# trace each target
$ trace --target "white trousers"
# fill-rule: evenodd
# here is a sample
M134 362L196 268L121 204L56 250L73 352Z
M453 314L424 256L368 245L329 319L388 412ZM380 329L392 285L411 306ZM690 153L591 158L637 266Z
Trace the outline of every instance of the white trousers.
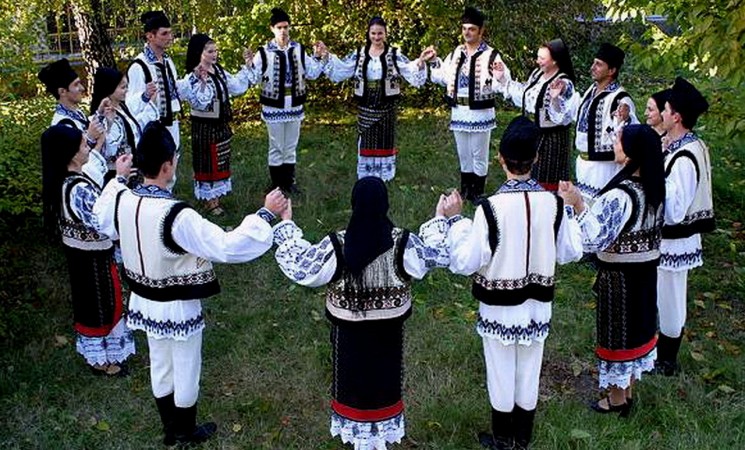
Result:
M268 131L269 142L268 161L268 166L278 166L284 164L296 164L296 149L298 144L301 125L301 121L290 121L292 122L266 123Z
M491 408L501 412L511 412L516 404L526 410L534 410L537 405L540 375L544 346L543 342L533 341L529 346L517 344L504 345L499 340L488 338L482 338L486 365L487 384Z
M456 143L456 147L460 163L461 172L470 173L474 173L479 176L486 176L488 172L489 148L490 142L491 130L483 132L469 132L453 131Z
M201 372L201 360L202 330L190 336L184 341L179 341L172 339L156 339L148 336L150 360L151 383L153 394L157 399L173 393L175 405L180 408L187 408L192 406L196 403L199 392L199 384Z
M687 282L688 270L678 271L671 271L658 268L657 297L660 330L662 334L672 338L676 338L680 336L685 325L687 312Z

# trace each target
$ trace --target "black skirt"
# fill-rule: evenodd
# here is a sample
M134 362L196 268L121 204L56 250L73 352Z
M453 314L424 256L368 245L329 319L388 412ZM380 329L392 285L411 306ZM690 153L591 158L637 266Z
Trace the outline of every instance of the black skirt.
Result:
M192 150L194 177L195 181L208 182L220 181L229 179L231 175L230 161L231 157L231 142L233 134L227 122L214 120L208 120L192 117Z
M557 126L559 127L542 128L539 138L538 155L538 159L532 170L532 175L545 189L553 191L558 190L558 182L562 180L569 180L570 130L569 126Z

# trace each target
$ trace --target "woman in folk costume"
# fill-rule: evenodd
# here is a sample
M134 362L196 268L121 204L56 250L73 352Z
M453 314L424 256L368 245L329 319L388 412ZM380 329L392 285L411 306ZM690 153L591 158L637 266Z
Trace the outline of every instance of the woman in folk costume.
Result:
M292 220L291 207L282 216L283 221L274 228L274 241L278 246L276 258L283 273L293 281L304 286L313 287L329 284L326 297L326 314L332 326L331 336L333 365L331 432L333 436L341 436L342 442L354 444L355 450L385 450L388 443L400 442L405 433L402 391L404 322L411 314L411 278L420 279L433 267L447 267L449 260L445 239L451 221L458 220L454 210L444 211L444 195L437 206L436 217L424 223L418 236L395 226L388 217L388 194L384 182L378 177L366 177L357 181L352 191L352 215L345 231L331 233L315 245L303 239L303 232Z
M666 131L664 130L663 123L662 113L665 109L665 105L670 95L671 91L670 89L665 89L665 90L652 94L647 101L645 109L645 114L646 124L650 126L662 137L666 136Z
M556 264L579 260L582 254L579 228L559 197L543 188L530 175L537 153L540 130L532 121L519 115L509 124L500 141L499 162L507 178L504 184L478 206L473 219L462 219L451 228L448 239L451 247L451 272L473 276L473 295L479 302L479 315L476 330L482 340L491 413L492 434L479 433L481 446L491 449L525 449L530 444L538 399L540 374L545 341L550 333Z
M141 97L132 99L136 103L131 109L125 101L128 90L128 80L125 74L114 68L99 68L94 75L94 86L91 104L91 115L96 117L105 123L107 132L101 152L105 159L109 170L107 180L115 175L115 163L119 156L126 154L132 154L135 150L142 134L142 130L148 123L159 119L159 113L152 98L146 103Z
M358 158L357 171L358 177L375 176L388 182L395 177L397 149L395 145L396 101L399 97L402 85L402 77L414 87L421 87L427 80L426 61L435 55L432 49L424 50L418 59L411 61L396 48L386 43L387 33L386 22L380 17L373 17L368 24L365 46L360 48L341 59L333 54L325 70L326 75L335 83L351 78L354 78L354 97L358 104Z
M96 375L123 376L127 374L126 367L122 365L129 356L135 353L135 346L131 331L127 327L123 318L123 308L119 275L113 258L114 250L112 242L108 237L97 232L92 209L101 192L97 184L81 171L91 151L82 132L75 128L60 124L51 127L44 132L41 139L42 157L44 220L49 233L55 237L61 237L68 264L75 329L77 333L76 348ZM128 175L128 166L116 171L121 175Z
M193 104L191 110L192 145L194 177L194 194L197 199L205 201L208 212L217 217L225 213L220 203L220 199L232 191L231 168L230 169L232 131L230 127L232 116L230 97L243 94L250 86L248 69L244 66L235 76L230 74L217 62L218 54L216 43L205 34L195 34L190 39L187 52L186 71L196 77L193 72L198 68L207 75L207 83L214 93L213 100L205 107ZM250 66L252 55L246 51L244 55L246 64Z
M609 389L609 395L590 406L599 413L618 413L622 416L629 415L632 403L632 388L635 381L641 379L642 373L653 370L656 357L657 305L657 267L659 262L663 203L665 196L665 179L660 137L649 125L634 124L624 127L614 146L615 162L624 166L622 170L598 193L591 208L587 207L576 187L567 182L561 183L560 193L567 203L575 208L583 237L583 247L586 252L597 252L599 271L593 289L597 295L596 322L597 343L596 354L599 359L599 384L601 389Z
M576 79L568 48L561 39L555 39L544 44L538 49L536 62L538 66L530 75L526 83L522 83L511 79L504 71L504 64L500 63L495 71L495 76L506 99L511 99L515 106L522 108L523 115L531 116L540 130L540 134L537 161L531 172L533 177L547 190L556 191L560 180L569 180L570 129L572 118L571 100L574 93L574 83ZM557 83L561 79L565 83Z

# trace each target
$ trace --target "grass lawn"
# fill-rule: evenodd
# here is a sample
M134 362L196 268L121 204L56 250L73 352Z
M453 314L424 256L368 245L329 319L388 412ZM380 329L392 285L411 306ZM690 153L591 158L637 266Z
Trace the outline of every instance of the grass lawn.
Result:
M741 222L745 208L743 157L745 152L703 130L710 139L715 174L718 231L705 237L705 266L690 273L688 323L681 353L682 375L672 378L645 376L636 389L636 406L627 420L588 411L587 402L599 398L594 355L594 301L590 291L594 274L587 266L576 264L560 267L552 330L546 346L534 440L535 449L745 449L745 325L745 238ZM216 266L223 293L203 303L207 318L204 342L199 418L219 422L218 436L202 447L208 449L343 449L329 434L330 349L322 289L312 290L293 285L279 272L271 253L249 264ZM0 448L45 449L160 448L161 427L150 389L146 341L137 333L138 354L130 360L131 376L125 379L101 379L90 374L75 351L66 270L60 250L46 247L30 231L17 236L30 253L38 290L45 300L28 308L25 336L0 344ZM407 442L398 448L443 449L477 449L476 433L489 427L489 409L480 339L474 331L476 303L470 295L470 280L439 269L414 286L414 313L407 323L406 366ZM313 242L329 231L345 227L350 213L349 196L356 177L355 117L351 108L331 114L311 107L300 135L298 178L303 194L294 199L295 219ZM392 221L413 231L432 215L438 194L458 185L458 163L445 109L403 109L398 122L399 165L396 178L389 185ZM267 138L264 124L256 120L237 125L233 149L233 193L224 203L229 214L217 222L232 227L259 206L268 180L266 165ZM187 140L181 162L177 196L191 200L191 156ZM504 179L498 166L491 167L487 189L492 190ZM498 114L501 122L492 139L494 145L514 110Z

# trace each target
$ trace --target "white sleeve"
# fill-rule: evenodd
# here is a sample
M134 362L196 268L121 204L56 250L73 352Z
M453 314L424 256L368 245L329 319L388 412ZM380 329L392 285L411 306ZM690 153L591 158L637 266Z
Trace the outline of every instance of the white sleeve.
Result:
M240 225L230 232L226 232L220 227L205 219L192 209L188 208L178 213L173 223L172 234L174 241L185 250L190 253L211 261L225 263L237 263L250 261L262 255L272 247L272 229L268 222L256 214L247 215Z
M305 62L306 66L305 71L305 75L306 79L313 80L319 78L321 74L323 74L325 66L329 60L317 59L313 56L306 54L305 57Z
M335 250L330 238L327 236L317 244L313 245L303 238L303 232L295 223L289 220L284 220L273 228L274 241L277 245L275 258L281 270L290 280L301 285L311 287L317 287L328 283L336 272L337 264Z
M556 250L557 262L560 264L565 264L569 262L578 261L583 256L582 236L582 232L578 223L574 217L573 208L569 206L564 206L563 215L560 225L557 238Z
M140 105L144 103L142 97L146 90L145 75L142 68L139 64L135 63L130 66L127 73L128 79L128 89L125 100L128 107L133 114L137 114L141 107Z
M435 84L443 86L447 86L447 75L451 65L452 61L452 53L446 57L444 61L437 57L434 63L430 65L430 80Z
M356 66L356 52L352 52L342 59L332 53L329 57L329 60L324 69L327 77L334 83L337 83L345 80L351 78L354 74Z
M251 81L250 70L244 65L236 75L233 75L226 71L224 71L226 78L229 96L236 96L244 94L253 84Z
M189 102L192 107L199 110L206 110L214 98L215 93L211 83L202 83L193 72L176 82L179 97Z
M469 275L475 272L480 268L488 263L491 257L491 251L489 243L489 234L488 225L483 210L483 206L479 206L476 210L473 221L469 219L463 219L454 224L450 229L448 236L448 242L451 253L450 270L454 273L464 275Z
M105 187L95 203L93 207L93 212L98 231L113 240L118 240L118 235L115 225L116 202L116 198L120 191L126 190L128 187L119 181L117 176L107 183Z
M404 250L404 270L415 279L422 279L432 268L439 267L443 268L448 267L450 261L449 254L449 248L447 244L447 236L450 225L449 220L442 216L431 219L420 226L419 235L414 234L410 234Z
M144 129L147 124L153 121L159 120L160 114L157 108L153 102L149 102L145 103L141 101L140 102L143 106L142 110L137 113L133 113L134 116L141 128Z
M680 157L673 164L670 173L666 178L665 183L666 193L665 197L664 218L665 224L670 225L674 225L682 222L688 209L693 201L697 186L696 170L692 161L686 157Z
M596 199L591 208L586 207L577 219L582 231L584 251L594 253L604 250L613 244L620 234L631 216L632 210L632 201L630 196L620 189L612 189Z
M263 71L262 59L261 58L260 51L257 51L254 56L251 67L246 68L247 72L246 72L248 79L249 84L253 86L260 82Z
M427 77L427 67L425 62L420 70L416 60L412 61L398 51L396 54L400 72L403 77L408 83L417 88L422 86L426 83Z

